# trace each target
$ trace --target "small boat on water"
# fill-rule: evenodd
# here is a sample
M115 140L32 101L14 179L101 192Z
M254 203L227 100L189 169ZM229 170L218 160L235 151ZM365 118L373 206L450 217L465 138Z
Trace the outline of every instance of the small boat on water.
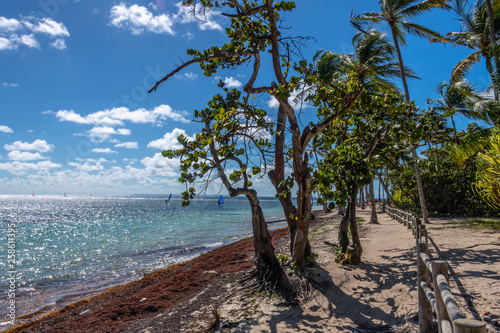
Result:
M220 206L224 204L223 196L221 194L220 197L218 201L218 206Z
M172 195L172 193L171 193L168 199L165 200L166 204L168 205L171 199Z

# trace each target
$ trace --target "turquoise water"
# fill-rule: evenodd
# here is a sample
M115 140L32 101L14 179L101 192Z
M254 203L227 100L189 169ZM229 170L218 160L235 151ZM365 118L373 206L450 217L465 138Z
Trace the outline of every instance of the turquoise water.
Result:
M12 269L7 259L8 251L8 226L15 223L16 264L16 300L19 304L17 316L55 304L65 299L75 300L104 290L112 286L138 279L146 273L182 262L211 249L251 235L252 231L250 206L245 198L225 198L224 206L217 206L218 197L198 198L187 207L181 207L181 199L173 197L167 206L164 197L73 197L0 195L0 276L6 277ZM283 218L280 202L273 198L259 199L267 220ZM0 308L6 301L9 282L3 277L0 281ZM272 227L281 227L285 224L277 224Z

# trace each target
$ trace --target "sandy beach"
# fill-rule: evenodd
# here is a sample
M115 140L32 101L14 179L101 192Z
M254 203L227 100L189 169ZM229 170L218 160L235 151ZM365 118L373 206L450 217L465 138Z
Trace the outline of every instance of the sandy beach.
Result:
M250 292L240 281L252 267L253 248L250 238L208 252L188 262L146 275L142 280L113 288L102 294L73 304L35 320L36 316L23 319L26 323L7 332L251 332L418 332L415 242L410 231L379 211L379 224L359 223L364 253L361 265L341 265L334 262L335 255L333 245L336 241L339 217L333 213L320 215L311 228L311 244L317 257L316 264L306 269L305 276L312 288L302 293L296 305L287 305L278 297L264 293ZM499 330L500 308L500 234L467 229L447 220L432 219L428 229L432 242L431 257L447 260L450 266L450 283L455 296L467 317L485 320L491 333ZM289 241L287 229L272 231L276 252L287 254ZM369 210L358 210L358 216L369 222ZM218 322L214 320L214 312L221 318ZM294 273L288 272L292 280Z

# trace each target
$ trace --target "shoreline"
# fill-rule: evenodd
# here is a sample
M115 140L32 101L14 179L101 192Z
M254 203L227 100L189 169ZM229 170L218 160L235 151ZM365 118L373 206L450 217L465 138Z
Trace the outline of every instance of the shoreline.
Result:
M91 304L97 305L103 303L107 304L114 301L119 301L117 307L122 307L129 304L123 300L129 298L126 294L139 292L143 288L147 289L160 280L165 279L162 284L175 297L161 296L161 303L158 297L150 297L146 294L142 295L139 299L132 297L135 302L141 303L133 312L146 317L173 307L181 301L179 297L182 293L182 299L188 299L194 293L207 284L212 283L223 274L239 274L253 268L253 246L252 237L247 237L237 241L224 245L200 254L191 259L181 263L175 264L167 268L158 270L145 274L141 278L124 284L120 284L100 292L93 292L88 295L81 294L67 297L77 299L52 308L48 305L36 311L17 318L16 325L0 328L2 332L31 332L32 327L36 332L51 332L55 329L51 327L45 331L41 328L33 328L56 319L75 317L69 321L79 321L80 317L89 317L90 311L82 316L81 313L89 310L84 308ZM120 319L124 319L125 324L132 313L122 313L113 309L109 309L100 314L92 313L92 317L98 315L100 322L110 321L115 322ZM288 238L288 228L272 229L273 244L283 238ZM182 281L191 279L200 281L190 283L188 286L182 286ZM58 329L59 333L67 330ZM68 328L68 332L75 330ZM97 329L92 325L92 330ZM78 295L84 295L83 299Z
M12 329L7 332L76 332L114 332L146 333L181 332L207 332L210 327L216 326L215 332L335 332L339 331L386 332L418 332L415 250L415 240L406 227L378 210L379 224L368 224L370 213L366 210L357 210L357 215L364 220L358 224L364 251L362 262L358 265L340 265L334 262L335 254L333 246L338 230L339 216L334 214L318 214L318 219L311 224L311 245L317 257L313 265L307 267L302 277L308 281L312 289L299 297L297 305L288 305L271 294L250 292L247 285L242 285L242 279L253 267L253 243L250 237L208 252L188 262L149 274L141 280L113 288L102 294L73 304L27 324ZM469 310L472 304L491 332L499 332L500 308L497 303L500 287L497 277L500 272L494 264L498 262L499 234L458 228L453 222L433 219L429 234L438 246L429 250L433 258L447 260L452 268L450 279L452 290L461 294L456 299L463 313L469 318L473 317ZM280 229L272 232L276 254L288 254L289 238L287 229ZM292 279L295 275L285 267L287 275ZM219 321L214 320L215 311L219 316ZM470 272L484 272L480 276Z

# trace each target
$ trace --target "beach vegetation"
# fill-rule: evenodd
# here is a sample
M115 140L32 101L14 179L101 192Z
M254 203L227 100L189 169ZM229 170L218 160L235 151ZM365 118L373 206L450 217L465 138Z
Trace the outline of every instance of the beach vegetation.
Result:
M452 220L452 222L456 223L471 229L487 231L492 231L496 232L500 231L500 220L489 219L481 218L472 218L470 219L456 220Z
M273 133L275 137L274 148L274 169L269 170L268 174L277 192L277 196L282 204L289 228L292 243L290 247L293 258L300 270L305 267L306 257L311 251L308 240L308 236L311 213L311 201L312 191L308 147L312 139L329 126L339 116L339 112L351 109L364 88L354 83L348 91L343 83L339 86L333 79L340 74L332 72L330 76L323 78L317 75L313 65L301 57L301 48L309 38L300 36L286 36L281 15L295 8L295 3L291 1L276 2L272 0L262 1L243 1L235 0L223 2L208 0L200 0L191 2L192 14L202 16L204 12L217 8L223 10L223 14L231 19L231 25L225 30L229 41L221 46L214 46L203 51L192 49L186 51L192 59L177 67L154 85L149 92L156 90L158 86L183 69L193 64L199 64L206 76L212 76L222 69L235 69L249 65L254 69L243 90L247 95L266 95L275 99L279 106L275 121L276 127ZM318 108L318 120L301 127L300 118L300 110L296 110L289 98L296 93L318 85L322 85L324 94L313 94L309 100ZM274 77L272 81L256 86L256 80L261 70L261 62L265 56L272 65ZM297 186L296 205L291 202L291 186ZM285 177L285 160L291 163L293 171L290 175ZM291 145L285 149L285 136L289 133ZM232 178L240 179L240 174L236 170ZM326 80L330 80L327 85L319 83ZM337 104L336 108L329 108L333 104ZM320 100L326 96L329 100Z
M215 179L220 179L231 197L243 195L247 198L251 208L256 271L254 273L260 282L273 284L283 291L290 290L287 279L275 254L270 235L258 198L256 190L252 189L251 175L258 176L261 168L267 165L266 151L271 147L270 140L270 134L273 130L272 125L267 119L267 113L249 102L248 96L243 96L239 90L226 88L223 82L219 82L219 86L223 93L215 95L204 110L195 110L195 120L201 123L202 127L201 131L190 140L181 135L178 140L182 148L175 150L163 151L163 155L168 158L180 158L181 175L179 180L186 185L186 191L182 192L183 205L188 205L196 195L198 186L204 192L209 188Z
M414 19L426 12L436 9L443 9L448 10L452 8L450 4L451 0L418 1L396 0L394 1L380 1L380 12L375 12L360 14L353 14L351 17L351 22L355 27L361 31L365 31L374 25L384 22L389 26L390 31L400 67L400 77L403 85L405 98L406 102L410 103L411 101L407 80L409 76L405 68L401 52L400 45L406 45L406 39L405 32L409 34L424 38L434 42L443 42L447 40L440 34L426 27L413 22ZM411 149L411 153L414 160L413 166L414 166L420 205L424 223L428 223L428 214L421 176L418 156L416 150L418 147L418 141L413 140Z

